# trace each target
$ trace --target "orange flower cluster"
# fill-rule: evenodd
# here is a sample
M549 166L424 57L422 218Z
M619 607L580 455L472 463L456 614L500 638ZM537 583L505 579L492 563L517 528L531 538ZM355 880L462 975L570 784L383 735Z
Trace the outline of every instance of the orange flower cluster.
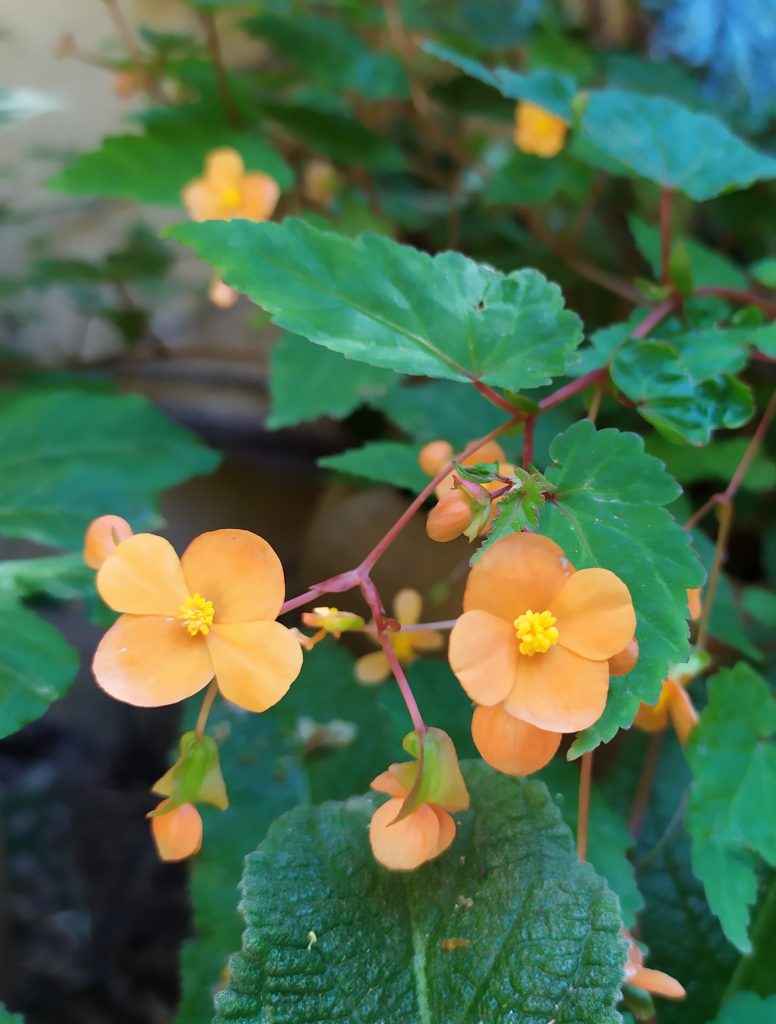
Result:
M522 152L544 158L551 158L561 152L565 144L569 127L565 120L536 104L526 101L519 101L515 108L515 124L513 136L515 144Z
M500 771L519 776L538 770L549 761L558 748L562 735L589 727L602 715L607 699L610 675L630 671L639 655L635 639L636 619L630 594L624 583L612 572L598 568L575 571L559 546L545 536L521 532L492 544L471 570L464 593L464 612L450 633L449 663L467 694L477 703L472 725L474 742L485 760Z

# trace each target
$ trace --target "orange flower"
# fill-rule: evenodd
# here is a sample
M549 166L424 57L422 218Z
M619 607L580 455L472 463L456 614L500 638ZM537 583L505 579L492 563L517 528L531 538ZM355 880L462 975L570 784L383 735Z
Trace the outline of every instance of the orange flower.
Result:
M544 731L566 733L586 728L599 718L606 704L610 672L608 660L623 651L634 637L636 619L630 595L624 583L613 572L598 568L575 571L559 546L545 536L520 532L492 545L470 571L464 596L464 612L451 632L449 655L450 665L470 698L488 708L499 704L507 713Z
M229 700L251 711L264 711L281 699L301 670L302 650L290 631L275 620L282 606L285 588L283 570L277 555L264 539L244 530L220 530L199 535L190 545L180 560L167 540L151 534L137 534L122 542L105 561L97 574L97 590L112 609L124 613L102 639L94 656L93 671L98 684L112 697L134 705L149 707L171 704L197 693L216 675L221 692Z
M392 797L375 811L370 824L370 841L375 859L389 870L410 871L442 854L451 845L457 828L449 812L468 809L469 796L460 770L452 741L439 729L429 729L428 736L436 748L428 754L434 758L437 778L431 785L434 791L428 794L429 798L408 811L407 802L418 783L418 761L393 764L370 784L372 788Z
M128 522L119 516L111 515L104 515L92 521L86 531L83 552L83 559L87 566L95 570L99 569L105 560L114 550L119 543L132 535L133 531Z
M200 850L202 843L203 828L201 816L193 804L187 803L176 807L163 814L163 809L169 801L165 800L159 804L154 815L150 818L152 834L160 859L164 861L179 861L195 854Z
M242 156L233 148L220 148L210 152L206 159L204 176L189 183L182 191L183 202L189 214L195 221L243 219L254 221L266 221L273 215L280 196L279 184L270 176L261 172L246 173Z
M644 957L638 945L630 934L623 928L623 933L629 943L628 958L624 971L624 979L625 983L649 993L672 999L682 999L686 997L686 992L682 985L671 976L663 972L644 967Z
M515 717L498 705L488 707L480 706L475 709L471 726L474 743L483 759L495 769L509 775L520 776L536 772L545 766L556 753L561 741L561 733L540 729Z
M515 124L513 136L515 144L522 152L544 158L554 157L562 150L565 144L569 126L566 121L542 107L527 101L519 101L515 108Z
M408 665L417 659L422 652L440 649L444 642L443 637L439 632L430 630L392 632L390 636L390 641L401 664ZM382 682L392 674L385 653L381 650L362 656L356 661L355 670L356 679L363 684L373 684ZM419 622L422 610L422 600L418 592L410 588L406 588L399 591L394 598L393 609L395 617L402 626L414 625Z

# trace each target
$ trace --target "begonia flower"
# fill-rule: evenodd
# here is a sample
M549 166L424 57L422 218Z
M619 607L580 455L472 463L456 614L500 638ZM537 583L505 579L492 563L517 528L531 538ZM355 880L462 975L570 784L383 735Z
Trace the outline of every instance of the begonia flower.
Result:
M629 943L628 958L624 970L624 980L626 984L651 994L673 999L683 999L687 995L684 987L675 979L666 973L649 968L644 966L644 956L638 945L628 931L622 930Z
M478 704L487 707L499 705L510 715L545 731L564 733L585 729L599 718L606 704L610 676L609 659L623 651L634 637L636 618L628 588L614 573L600 567L575 571L560 547L548 538L532 533L521 533L502 539L488 549L470 571L463 600L464 611L451 632L449 654L450 665L467 693Z
M389 632L389 639L401 665L409 665L423 653L440 649L445 641L442 634L434 630L417 630L407 631ZM389 678L391 671L385 652L381 650L361 656L355 663L355 674L358 681L364 684L377 684ZM418 592L410 588L404 588L396 594L393 604L393 613L401 626L414 625L419 622L422 610L422 599Z
M562 118L540 106L528 101L519 101L515 108L515 123L513 136L516 146L524 153L544 158L554 157L564 148L569 128L568 123Z
M206 158L204 175L185 186L182 195L184 204L191 218L196 221L243 219L259 222L269 220L275 211L280 195L280 187L273 177L263 172L246 172L242 156L234 149L225 147L211 151Z
M133 532L129 523L121 517L114 515L104 515L93 520L89 525L85 534L83 553L83 559L87 566L97 571L119 543L131 536Z
M191 803L175 806L169 811L164 811L169 800L164 800L158 806L150 819L152 835L160 859L169 862L176 862L187 858L197 853L202 846L203 826L201 817L196 807Z
M262 712L282 699L303 665L301 647L289 629L275 621L285 597L284 571L276 554L265 540L249 531L224 529L202 534L191 543L180 560L168 540L152 534L137 534L123 541L104 562L97 575L97 588L106 605L123 614L100 641L92 666L97 682L110 696L133 705L149 707L173 704L200 691L216 676L222 696L250 711Z

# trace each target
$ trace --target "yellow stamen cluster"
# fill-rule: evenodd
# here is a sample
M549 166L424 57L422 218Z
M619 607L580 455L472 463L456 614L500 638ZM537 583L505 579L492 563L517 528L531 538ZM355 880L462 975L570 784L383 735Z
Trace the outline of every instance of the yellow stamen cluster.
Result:
M514 620L517 637L520 641L519 650L521 654L531 657L538 653L545 653L558 641L559 633L555 625L557 620L550 611L534 612L529 609Z
M189 635L193 637L201 633L203 636L207 636L214 619L214 607L212 602L205 599L198 592L190 596L180 605L178 618L188 631Z
M240 189L235 186L229 186L224 189L222 195L222 201L225 206L230 209L237 209L242 203L242 194Z

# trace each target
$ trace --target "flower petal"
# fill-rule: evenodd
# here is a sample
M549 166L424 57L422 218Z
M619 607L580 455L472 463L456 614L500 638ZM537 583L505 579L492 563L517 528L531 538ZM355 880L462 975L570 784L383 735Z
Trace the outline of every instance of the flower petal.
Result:
M432 806L431 809L436 815L439 822L439 837L437 843L433 852L428 859L436 858L448 849L454 840L456 833L456 826L454 821L449 812L437 806Z
M667 694L667 708L674 730L681 745L685 745L698 722L698 713L690 697L685 688L669 677L664 683L664 690Z
M487 612L476 610L464 613L458 620L451 633L448 654L450 666L467 694L479 704L490 706L500 703L512 690L515 680L519 655L517 638L513 625Z
M199 222L215 219L223 219L225 215L221 191L204 179L198 179L185 186L182 192L182 198L184 206L192 219Z
M180 561L171 544L163 537L146 533L129 536L107 557L97 574L96 585L101 597L113 610L136 615L153 615L177 617L181 603L189 596Z
M275 179L265 173L250 173L243 178L241 186L242 196L242 205L235 214L235 217L256 221L265 221L271 218L277 206L280 196L280 187Z
M633 720L633 725L645 732L651 733L663 731L668 726L668 691L665 680L656 705L641 703Z
M422 651L432 651L441 649L444 645L444 637L442 633L434 630L420 630L406 634L411 640L411 645L415 650Z
M301 646L289 629L279 623L273 622L214 624L206 639L220 690L227 699L249 711L261 712L277 703L286 693L301 670L303 658Z
M202 534L193 541L182 556L181 564L189 593L198 593L214 604L216 624L239 623L273 620L277 617L285 597L285 585L283 569L279 558L266 540L248 531L224 529Z
M512 624L516 617L528 610L543 611L549 607L551 601L574 571L561 548L550 539L536 533L518 533L503 539L489 547L470 572L464 596L463 605L465 611L479 609L498 616Z
M578 571L568 580L549 606L556 618L560 645L583 657L598 660L608 659L623 651L635 634L636 618L631 597L627 587L615 574L605 569L593 568Z
M504 709L515 716L542 729L564 733L577 731L588 727L598 720L605 707L609 684L608 662L588 660L557 644L545 653L532 656L519 656L514 688L504 701Z
M160 813L151 818L151 826L152 834L160 859L169 862L179 861L195 854L200 850L202 844L203 826L201 817L194 804L186 803L166 813ZM168 801L163 801L159 806L160 810Z
M106 633L95 651L92 668L98 685L115 699L140 707L154 707L173 704L197 693L212 679L215 671L203 637L191 637L179 622L157 616L123 615Z
M370 787L378 792L384 793L396 798L403 800L407 795L409 791L396 776L389 769L380 774L370 783Z
M544 767L556 753L561 741L561 734L540 729L511 715L500 706L476 708L472 721L472 736L476 747L483 759L494 768L506 774L520 776L532 773Z
M675 979L664 972L644 967L638 967L634 972L625 975L627 983L652 994L673 999L683 999L687 995L684 987Z
M408 816L398 821L395 820L401 809L402 799L390 799L375 811L370 824L370 841L375 858L389 870L411 871L436 855L440 840L440 818L429 805L423 804Z
M208 154L205 165L205 177L208 182L219 189L229 189L241 186L245 170L243 158L237 150L229 147L224 147L213 150Z
M415 590L411 588L404 588L397 592L394 598L393 605L394 614L401 625L415 625L420 619L422 608L422 600L420 594Z
M390 676L391 672L389 663L383 651L381 650L361 656L356 661L354 671L357 681L365 685L371 685L383 682Z
M690 619L694 621L700 619L702 612L702 605L701 588L695 588L687 590L688 607Z

